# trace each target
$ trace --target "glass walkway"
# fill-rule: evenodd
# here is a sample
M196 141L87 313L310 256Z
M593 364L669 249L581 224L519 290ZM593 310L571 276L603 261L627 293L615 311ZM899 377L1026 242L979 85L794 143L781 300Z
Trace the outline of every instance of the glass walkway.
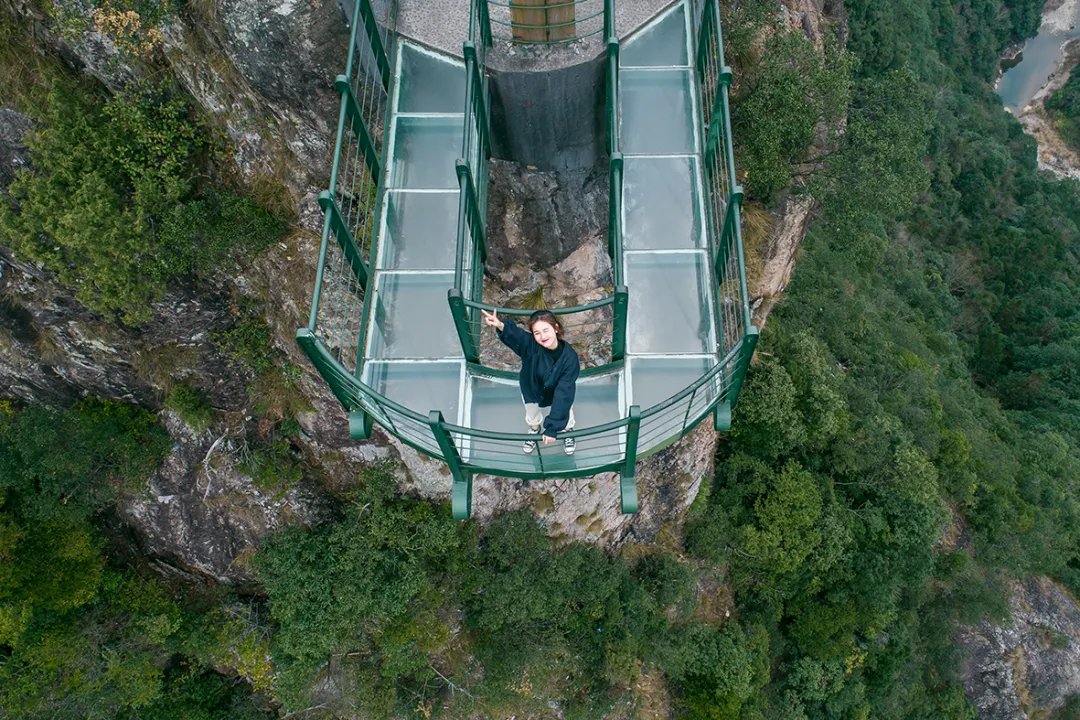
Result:
M608 328L611 349L609 361L582 371L575 402L577 452L567 456L560 443L526 455L521 450L525 427L515 372L485 363L480 315L485 261L489 108L485 58L490 39L483 0L475 0L463 59L444 56L380 29L368 0L356 1L347 71L335 81L342 100L330 189L319 197L326 218L309 325L297 331L298 341L349 414L353 437L368 438L374 423L417 450L446 461L452 474L455 517L470 515L472 475L479 473L533 479L619 472L623 511L636 512L635 461L676 441L710 414L717 429L725 430L758 334L750 323L739 224L740 189L735 185L727 107L730 72L724 66L716 0L681 0L621 44L613 35L613 12L605 17L607 126L611 186L608 243L613 264L612 295L587 306L553 309L568 325L578 321ZM530 312L497 308L506 320Z

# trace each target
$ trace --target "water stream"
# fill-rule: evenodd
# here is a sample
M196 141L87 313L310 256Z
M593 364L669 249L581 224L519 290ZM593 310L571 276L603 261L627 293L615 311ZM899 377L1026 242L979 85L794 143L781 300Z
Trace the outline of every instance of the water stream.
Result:
M1066 0L1058 8L1045 14L1037 36L1027 41L1022 50L1022 58L1019 63L1005 71L997 83L996 90L1006 108L1015 115L1019 115L1063 61L1063 44L1071 39L1080 37L1080 0Z

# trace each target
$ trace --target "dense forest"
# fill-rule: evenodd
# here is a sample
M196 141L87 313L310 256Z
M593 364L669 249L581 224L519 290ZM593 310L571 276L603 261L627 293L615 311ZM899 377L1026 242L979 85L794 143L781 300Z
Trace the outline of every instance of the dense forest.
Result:
M552 717L632 717L651 701L669 702L672 716L707 720L974 719L958 679L957 625L1004 617L1008 580L1038 572L1080 592L1080 188L1037 172L1034 144L991 92L1000 51L1036 30L1044 0L848 0L820 51L767 0L730 0L723 4L729 61L736 68L733 126L750 216L764 217L790 193L811 194L818 208L786 296L768 321L730 433L720 440L715 469L682 525L654 545L630 545L615 555L582 544L554 546L530 512L508 513L485 528L451 520L448 508L400 496L391 466L373 466L352 490L338 493L334 518L319 527L283 529L251 559L261 586L247 591L159 576L137 555L112 509L119 494L135 491L168 451L169 438L149 409L90 397L63 409L0 403L0 716L15 718L239 719L269 717ZM169 80L137 84L114 96L29 48L17 22L0 24L1 96L38 122L28 139L32 161L0 198L0 244L73 282L79 301L122 324L137 325L168 282L203 284L278 238L290 220L276 192L243 187L227 172L219 139ZM296 369L266 352L267 329L249 318L215 340L262 383L285 388ZM296 430L287 402L269 409L252 471L270 485L286 484L300 471L286 441ZM211 423L214 411L197 391L179 384L164 401L194 426ZM1076 134L1077 75L1048 106Z

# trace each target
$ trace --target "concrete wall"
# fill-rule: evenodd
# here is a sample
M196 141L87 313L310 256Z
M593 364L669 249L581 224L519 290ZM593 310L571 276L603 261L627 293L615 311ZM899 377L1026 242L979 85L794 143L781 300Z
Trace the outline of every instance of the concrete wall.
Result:
M492 153L495 157L537 167L544 170L573 170L591 167L606 158L606 142L604 124L605 88L604 71L606 58L601 55L592 60L564 68L525 71L492 69L490 73L492 116Z

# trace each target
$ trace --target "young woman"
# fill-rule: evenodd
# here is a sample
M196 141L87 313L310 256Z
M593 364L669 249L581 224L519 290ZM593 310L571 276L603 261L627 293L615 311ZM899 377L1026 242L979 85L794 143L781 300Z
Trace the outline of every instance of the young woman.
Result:
M522 359L519 383L525 410L525 420L534 434L543 426L543 441L545 445L555 443L559 432L573 430L575 423L573 406L580 367L578 355L569 343L562 339L564 331L559 319L549 310L536 311L528 318L528 333L513 322L503 323L494 312L482 311L485 324L496 328L499 339ZM564 438L564 452L571 456L575 450L574 438ZM522 450L528 454L537 449L536 440L526 440Z

